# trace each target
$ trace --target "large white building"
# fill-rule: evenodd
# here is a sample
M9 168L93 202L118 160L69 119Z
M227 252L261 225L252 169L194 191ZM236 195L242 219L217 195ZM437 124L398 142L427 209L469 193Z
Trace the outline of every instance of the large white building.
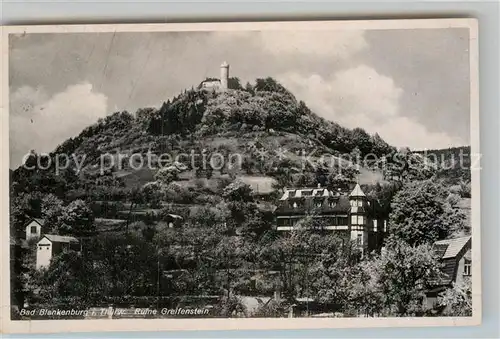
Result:
M379 250L386 230L386 221L373 213L373 204L363 191L358 183L348 192L335 191L320 187L314 188L303 188L285 189L284 193L278 202L275 212L278 231L291 231L297 227L303 219L309 216L318 224L317 231L335 231L344 238L354 241L362 251Z

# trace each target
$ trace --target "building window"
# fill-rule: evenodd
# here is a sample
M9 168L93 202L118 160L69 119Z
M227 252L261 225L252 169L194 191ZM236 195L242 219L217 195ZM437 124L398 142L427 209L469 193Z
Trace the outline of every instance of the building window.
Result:
M338 225L348 225L348 218L346 217L338 217Z
M31 234L37 234L37 227L35 226L31 226L30 230Z
M466 276L471 276L471 260L465 259L464 266L464 270L463 275Z
M362 200L357 200L357 205L358 207L362 207L363 205L363 204Z
M359 215L352 215L351 218L351 224L354 225L364 225L365 222L364 217L365 216Z
M298 206L296 202L293 203L293 208L297 208Z

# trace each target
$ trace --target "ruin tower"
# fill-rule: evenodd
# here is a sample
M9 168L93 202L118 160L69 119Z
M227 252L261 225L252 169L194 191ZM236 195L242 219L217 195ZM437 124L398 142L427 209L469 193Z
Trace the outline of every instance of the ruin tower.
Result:
M229 65L228 63L224 61L221 65L220 68L220 75L221 89L224 90L228 89L229 69Z

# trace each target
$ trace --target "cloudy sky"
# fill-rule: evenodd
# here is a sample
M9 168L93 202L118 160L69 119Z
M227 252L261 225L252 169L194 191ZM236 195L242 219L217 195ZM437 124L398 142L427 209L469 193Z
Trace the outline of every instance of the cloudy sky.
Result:
M67 138L78 134L84 127L113 112L124 110L132 112L141 107L158 106L184 89L194 86L207 77L217 77L222 60L230 63L230 75L239 77L245 83L259 77L274 76L319 115L350 128L361 127L371 133L377 132L390 144L418 149L435 148L469 144L469 81L468 30L459 28L443 29L345 31L181 32L159 33L89 33L29 34L10 37L10 130L11 166L19 165L23 155L31 149L42 152L50 151Z

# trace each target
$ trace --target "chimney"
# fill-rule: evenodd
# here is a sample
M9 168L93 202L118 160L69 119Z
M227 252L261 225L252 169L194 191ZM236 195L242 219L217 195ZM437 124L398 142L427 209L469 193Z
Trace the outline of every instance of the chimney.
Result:
M321 183L318 183L317 186L317 188L321 188Z

